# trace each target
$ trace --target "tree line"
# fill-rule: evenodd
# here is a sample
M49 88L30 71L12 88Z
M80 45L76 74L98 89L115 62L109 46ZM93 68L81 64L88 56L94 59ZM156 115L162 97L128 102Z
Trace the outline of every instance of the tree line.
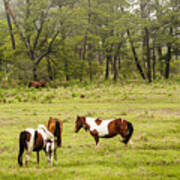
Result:
M4 8L1 8L0 19L0 73L16 79L24 80L31 79L36 80L41 79L52 80L59 79L68 81L75 79L80 81L98 79L111 79L115 81L122 78L141 78L146 81L151 82L157 78L161 77L168 79L172 71L170 65L174 64L174 68L178 71L178 60L180 52L180 0L154 0L150 1L146 0L68 0L43 0L39 1L35 0L3 0Z

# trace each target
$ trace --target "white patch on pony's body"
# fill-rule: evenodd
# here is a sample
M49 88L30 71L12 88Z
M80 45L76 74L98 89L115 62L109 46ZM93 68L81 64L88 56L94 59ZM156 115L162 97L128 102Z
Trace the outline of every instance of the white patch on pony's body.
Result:
M25 128L25 131L30 133L31 135L29 143L28 141L27 143L27 147L29 152L32 152L34 147L34 142L35 130L31 128L27 128L26 130Z
M110 122L114 121L112 120L100 120L102 121L101 124L97 125L95 121L98 119L96 118L94 118L86 117L86 122L90 127L90 131L96 130L98 133L99 137L103 137L109 134L108 126Z
M42 135L44 142L45 140L44 144L47 144L45 143L47 139L51 139L49 140L54 141L54 135L46 128L47 127L42 124L40 124L39 126L38 124L38 128L37 131Z

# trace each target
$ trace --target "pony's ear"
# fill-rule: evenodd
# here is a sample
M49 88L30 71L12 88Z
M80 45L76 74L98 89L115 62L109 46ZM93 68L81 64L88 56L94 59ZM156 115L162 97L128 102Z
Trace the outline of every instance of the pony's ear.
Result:
M81 116L77 115L77 119L81 118L79 117Z
M49 117L49 120L53 119L51 118L53 117Z

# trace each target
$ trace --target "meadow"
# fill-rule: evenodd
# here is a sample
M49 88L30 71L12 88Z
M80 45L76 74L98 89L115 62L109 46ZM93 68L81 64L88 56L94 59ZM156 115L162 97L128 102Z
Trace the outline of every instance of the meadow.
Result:
M57 179L80 180L111 180L128 179L132 180L147 179L161 180L170 179L180 179L180 84L170 82L166 83L147 84L128 83L124 84L108 85L103 84L95 85L89 85L85 87L80 87L76 86L38 89L20 87L9 89L0 89L0 179ZM50 116L60 118L64 123L62 148L59 148L57 152L58 156L58 161L54 163L54 167L50 167L47 162L47 158L43 152L40 153L40 165L36 164L35 152L31 155L28 167L19 167L17 163L17 158L19 147L18 140L20 131L28 127L36 128L38 124L45 124ZM120 117L133 123L134 127L134 133L132 139L134 143L134 150L131 147L125 148L121 142L121 136L109 139L100 139L100 146L96 149L94 140L89 133L82 130L77 134L74 133L74 124L77 115L83 115L105 119L110 119Z

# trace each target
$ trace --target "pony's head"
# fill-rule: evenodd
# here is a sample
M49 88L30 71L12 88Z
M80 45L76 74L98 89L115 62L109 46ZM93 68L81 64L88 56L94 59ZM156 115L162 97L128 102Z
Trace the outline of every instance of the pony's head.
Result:
M81 116L77 116L77 118L75 124L75 131L76 133L83 127L84 123L85 117Z

